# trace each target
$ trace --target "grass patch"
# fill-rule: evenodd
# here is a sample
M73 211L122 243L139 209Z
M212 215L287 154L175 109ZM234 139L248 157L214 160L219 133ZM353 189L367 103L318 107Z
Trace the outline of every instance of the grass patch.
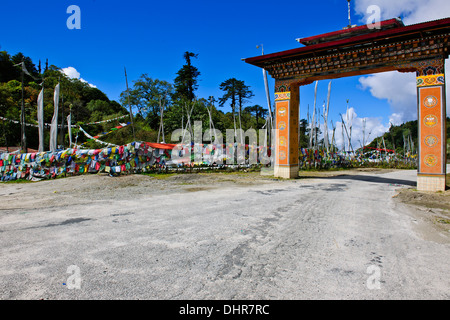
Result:
M178 175L178 173L166 173L164 172L158 173L140 172L142 173L137 173L139 174L148 176L152 177L156 179L167 179L173 176Z
M14 184L18 184L31 183L40 182L38 181L33 181L25 179L15 179L17 180L3 181L0 183Z
M450 220L448 219L436 219L436 222L443 224L450 224Z
M315 168L308 168L304 167L306 168L300 168L299 172L335 172L344 171L348 171L356 169L357 168L352 167L338 168L339 167L325 168L319 168L321 167Z

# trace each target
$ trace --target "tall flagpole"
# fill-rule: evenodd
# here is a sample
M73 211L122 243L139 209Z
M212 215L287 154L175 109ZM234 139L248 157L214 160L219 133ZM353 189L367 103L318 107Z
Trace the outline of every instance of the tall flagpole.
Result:
M61 91L61 125L60 132L62 148L64 149L64 138L65 124L65 120L66 120L64 116L64 98L62 90Z
M38 152L43 152L44 150L44 110L43 112L44 104L44 100L43 102L44 96L44 84L45 86L44 79L43 79L41 92L40 93L38 97L38 105L37 112L38 124L39 142Z
M348 28L351 28L352 27L351 22L351 6L350 4L351 0L347 0L348 2L348 17L349 23Z
M266 132L268 131L269 142L270 141L272 141L272 129L275 129L272 112L270 95L269 91L267 75L267 72L264 67L262 70L263 74L264 83L268 108L269 113L270 125L266 127ZM261 43L262 55L264 55L264 49L262 44ZM259 45L257 45L256 48L259 48Z
M50 133L50 143L49 141L50 147L50 151L54 153L57 149L57 138L58 118L59 98L60 87L60 83L59 83L55 86L54 93L54 112L51 124Z
M132 126L133 136L134 141L136 141L134 125L132 111L129 96L129 91L127 77L126 68L124 67L126 83L127 91L127 97L129 108L131 122Z
M21 80L22 84L21 93L22 94L21 101L21 152L27 152L26 140L25 127L26 129L25 118L24 97L24 67L25 69L24 63L24 59L22 56L22 63Z
M272 113L270 96L269 92L267 75L267 71L263 68L262 70L263 74L265 89L266 93L266 97L268 106L269 114L270 119L272 120ZM262 43L261 45L262 51L262 55L264 55L264 51ZM259 48L259 45L256 47Z
M73 147L72 146L72 141L71 124L71 106L70 104L70 109L69 114L67 118L68 127L69 143L69 148Z

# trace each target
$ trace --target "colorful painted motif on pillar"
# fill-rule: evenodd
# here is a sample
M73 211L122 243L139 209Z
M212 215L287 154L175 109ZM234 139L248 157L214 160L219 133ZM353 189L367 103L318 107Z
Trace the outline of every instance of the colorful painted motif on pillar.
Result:
M445 107L445 94L444 89L445 79L444 74L435 72L442 72L443 66L443 60L440 64L432 62L435 60L429 60L427 66L427 61L423 61L417 70L418 109L419 127L419 133L420 149L418 174L439 175L445 174L445 160L446 158L444 141L445 143L445 118L446 114Z

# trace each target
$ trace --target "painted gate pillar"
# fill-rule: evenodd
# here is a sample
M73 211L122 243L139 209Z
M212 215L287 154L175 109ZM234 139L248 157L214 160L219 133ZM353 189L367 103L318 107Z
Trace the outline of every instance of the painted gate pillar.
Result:
M418 62L416 66L418 106L418 137L419 143L417 189L421 191L444 191L446 182L446 105L444 59L435 59Z
M275 85L275 127L276 131L275 138L275 157L274 176L284 178L296 178L299 174L299 144L298 140L299 120L299 86L292 81L280 80L276 80Z

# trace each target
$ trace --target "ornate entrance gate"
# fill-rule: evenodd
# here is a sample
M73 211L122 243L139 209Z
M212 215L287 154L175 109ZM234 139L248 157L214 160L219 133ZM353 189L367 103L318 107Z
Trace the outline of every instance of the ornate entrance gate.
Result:
M445 189L446 165L446 113L444 61L449 55L450 18L407 26L399 19L381 21L379 29L371 29L365 25L341 30L308 38L297 39L305 47L244 59L248 63L266 69L275 80L275 105L277 130L274 175L285 178L298 177L299 167L298 129L299 123L299 87L315 81L390 71L409 72L416 72L418 105L419 147L417 190L437 191Z

